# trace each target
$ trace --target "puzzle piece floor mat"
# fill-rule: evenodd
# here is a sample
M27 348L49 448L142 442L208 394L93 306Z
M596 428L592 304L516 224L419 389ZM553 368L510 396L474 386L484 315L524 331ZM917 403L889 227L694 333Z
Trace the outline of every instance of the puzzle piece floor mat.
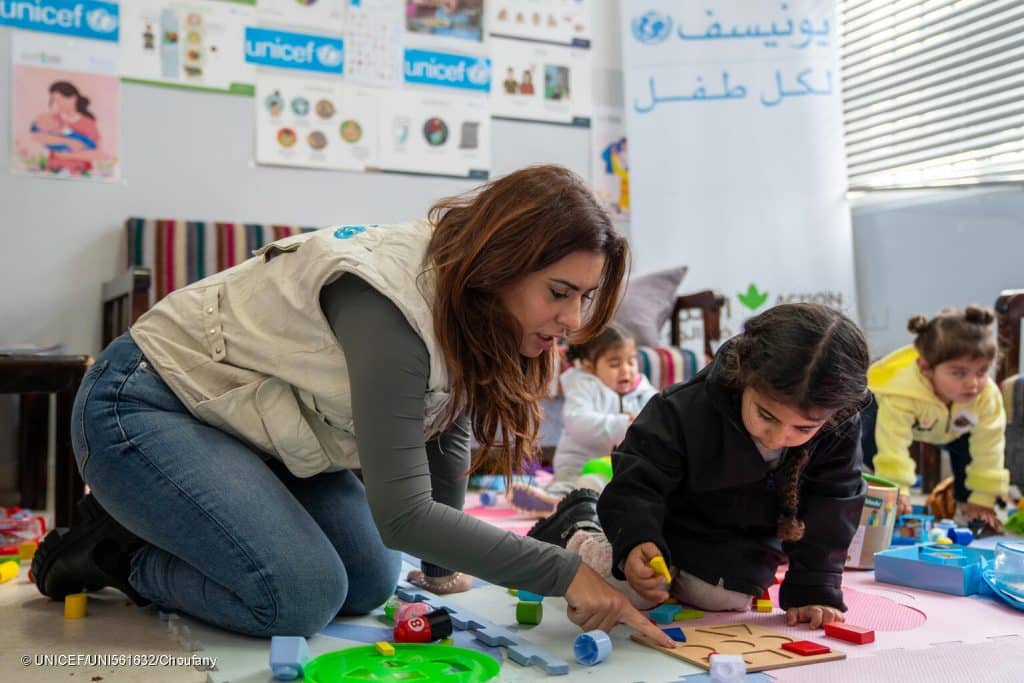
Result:
M876 630L876 642L863 645L855 645L828 637L821 631L812 632L805 624L792 627L786 625L784 612L776 607L771 613L746 612L722 613L708 613L700 620L685 622L687 626L699 624L719 624L745 622L772 628L788 635L793 635L843 648L849 658L858 658L889 649L919 649L950 641L983 643L992 638L1024 633L1024 615L994 599L978 596L963 597L876 582L871 571L847 571L843 578L844 600L849 608L845 621L851 624ZM778 585L768 590L773 604L778 605Z
M849 623L876 630L876 642L860 646L830 638L805 626L787 627L783 612L707 613L702 619L684 622L686 626L747 622L843 649L848 660L769 672L776 681L844 681L897 680L889 671L899 671L904 680L927 680L931 683L967 680L1020 681L1020 663L1016 664L1016 678L1005 678L1004 659L1020 656L1024 642L1024 615L989 598L955 596L874 582L873 572L848 572L843 576ZM591 668L579 664L573 658L572 645L580 630L566 618L563 598L545 598L542 624L526 628L514 624L517 599L501 587L483 584L468 592L440 599L522 634L528 642L542 647L570 664L569 676L547 676L537 666L524 667L509 661L502 648L487 648L465 632L456 632L456 645L486 650L503 658L501 681L573 680L662 683L674 682L702 672L697 667L661 654L629 640L629 629L618 627L612 634L613 652L605 662ZM172 618L180 640L217 658L217 670L208 673L211 683L266 683L273 680L268 665L269 641L230 634L184 616ZM335 621L324 632L308 640L312 655L363 644L389 632L378 612L372 615ZM932 665L954 655L972 663L969 676L959 675L960 667ZM777 586L769 592L777 605ZM414 566L407 563L401 576Z

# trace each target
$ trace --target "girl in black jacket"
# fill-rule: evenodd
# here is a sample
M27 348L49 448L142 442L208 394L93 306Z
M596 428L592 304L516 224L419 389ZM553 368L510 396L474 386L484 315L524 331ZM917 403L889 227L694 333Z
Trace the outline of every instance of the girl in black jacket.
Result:
M743 610L774 581L775 570L788 558L789 568L779 594L789 623L808 622L812 628L843 619L841 579L847 549L858 523L864 498L858 442L860 409L866 398L867 347L862 333L848 317L828 307L810 304L782 304L747 321L744 332L721 347L712 364L691 381L667 389L648 403L612 456L614 476L595 505L596 493L579 491L563 500L558 511L532 529L531 535L568 546L600 572L628 582L629 587L647 601L662 602L670 596L663 581L649 565L651 558L663 555L672 572L671 593L683 603L710 610Z

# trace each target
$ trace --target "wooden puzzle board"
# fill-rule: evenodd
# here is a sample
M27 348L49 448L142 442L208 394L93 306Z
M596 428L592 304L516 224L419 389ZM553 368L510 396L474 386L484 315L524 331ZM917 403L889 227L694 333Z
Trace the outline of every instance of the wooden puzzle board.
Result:
M800 639L757 625L746 623L687 627L682 629L686 637L686 643L680 643L673 649L660 647L639 634L632 634L632 640L707 670L711 667L707 656L711 653L743 655L748 672L754 672L845 659L845 653L833 649L830 653L808 656L804 656L782 649L783 643L796 641Z

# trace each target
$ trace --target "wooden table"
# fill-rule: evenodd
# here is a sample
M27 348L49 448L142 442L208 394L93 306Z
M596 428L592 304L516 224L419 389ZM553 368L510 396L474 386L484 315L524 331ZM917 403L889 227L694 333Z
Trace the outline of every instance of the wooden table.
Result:
M84 484L78 472L71 441L71 413L75 396L83 376L93 360L89 356L43 355L0 355L0 393L20 394L20 410L18 434L18 485L21 495L21 506L37 510L46 509L48 459L50 394L56 395L55 474L55 526L70 526L73 519L74 507L84 490Z

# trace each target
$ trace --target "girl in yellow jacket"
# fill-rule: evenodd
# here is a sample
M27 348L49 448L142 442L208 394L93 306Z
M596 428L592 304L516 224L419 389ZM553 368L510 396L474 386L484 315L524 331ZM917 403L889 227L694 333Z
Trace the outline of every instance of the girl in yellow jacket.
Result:
M969 306L963 311L948 308L929 320L919 315L908 320L908 329L917 336L913 344L892 353L869 367L868 386L876 401L866 410L861 423L865 465L873 466L876 474L900 484L900 513L910 512L908 491L915 478L915 465L908 451L913 440L941 446L950 453L958 515L968 520L980 517L996 530L1001 528L993 510L996 497L1007 490L1010 476L1005 468L1005 414L1001 393L989 373L998 348L990 326L995 316L989 309Z

